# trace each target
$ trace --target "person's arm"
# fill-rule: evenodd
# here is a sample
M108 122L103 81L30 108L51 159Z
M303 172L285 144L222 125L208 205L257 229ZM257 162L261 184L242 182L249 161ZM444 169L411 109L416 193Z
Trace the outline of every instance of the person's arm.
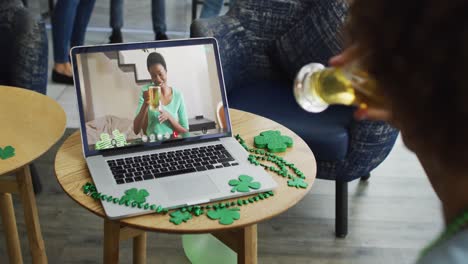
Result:
M179 118L178 122L171 114L164 110L160 110L159 121L162 123L166 121L169 121L174 130L178 133L185 133L189 131L188 126L188 122L187 115L185 109L185 104L182 96L180 93L176 96L180 96L177 100L180 100L179 106L177 110L178 120Z
M181 94L180 102L181 100L180 106L178 110L178 112L179 124L186 130L182 133L185 133L189 131L188 116L187 116L185 104L183 96Z
M173 130L180 134L188 132L188 129L182 126L177 120L168 113L166 111L162 110L161 113L161 115L167 115L169 116L167 120L168 121L169 121L173 128Z
M139 101L139 104L137 112L138 113L134 120L133 125L134 133L137 134L143 129L143 133L146 134L146 132L148 125L148 112L149 106L148 104L149 96L147 91L142 91Z

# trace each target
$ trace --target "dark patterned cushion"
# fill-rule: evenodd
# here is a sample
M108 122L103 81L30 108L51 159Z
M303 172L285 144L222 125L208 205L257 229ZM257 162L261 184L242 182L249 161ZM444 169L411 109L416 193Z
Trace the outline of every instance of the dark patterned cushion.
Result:
M275 49L273 58L282 68L288 75L292 79L302 66L311 62L317 62L326 65L330 57L340 52L342 47L342 38L339 32L344 20L345 15L348 7L343 1L316 1L311 7L310 12L297 23L288 31L275 41Z
M46 94L47 83L48 59L48 44L44 21L38 19L26 8L25 8L20 0L2 0L0 3L0 36L0 56L2 59L0 63L0 84L20 87Z

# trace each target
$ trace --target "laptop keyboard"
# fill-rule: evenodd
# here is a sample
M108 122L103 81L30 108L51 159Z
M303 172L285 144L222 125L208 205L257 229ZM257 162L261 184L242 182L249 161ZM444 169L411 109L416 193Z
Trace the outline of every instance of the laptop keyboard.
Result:
M214 145L174 151L118 159L108 160L107 163L111 170L117 184L121 184L154 179L181 174L216 169L239 165L222 144Z

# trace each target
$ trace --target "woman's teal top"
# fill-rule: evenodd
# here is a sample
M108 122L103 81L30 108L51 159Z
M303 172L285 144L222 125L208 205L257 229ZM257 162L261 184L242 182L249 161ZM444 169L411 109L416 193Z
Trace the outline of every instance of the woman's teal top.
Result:
M172 98L171 102L167 105L163 106L163 110L167 111L171 116L175 118L180 125L188 130L189 130L188 119L185 106L184 99L180 91L172 88ZM158 118L160 113L158 109L148 109L148 126L146 131L146 135L156 134L161 134L163 135L167 133L172 134L174 130L171 124L168 120L160 124ZM139 98L139 102L136 113L138 115L143 104L144 103L143 92L147 91L151 83L142 87Z

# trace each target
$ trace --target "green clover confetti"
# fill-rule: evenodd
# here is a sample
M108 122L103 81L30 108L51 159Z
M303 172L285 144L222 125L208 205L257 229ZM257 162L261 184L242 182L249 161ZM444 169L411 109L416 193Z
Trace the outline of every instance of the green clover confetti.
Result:
M195 216L199 216L205 214L205 210L213 209L217 212L211 212L211 217L207 216L211 219L220 219L220 224L232 224L233 221L240 219L239 208L233 208L236 204L240 206L266 199L274 195L273 191L268 191L257 195L257 196L242 200L238 198L237 203L235 201L223 203L223 202L216 204L203 206L192 206L184 207L170 214L170 222L171 222L177 225L186 222ZM127 206L137 207L141 209L154 211L159 214L165 214L169 211L167 208L163 208L154 204L151 205L147 203L146 204L138 203L129 199L125 198L120 199L98 192L94 184L87 182L83 187L83 193L91 197L96 200L111 202L123 206ZM134 194L134 191L130 192Z
M191 213L186 211L182 213L181 209L170 214L171 217L169 221L177 225L181 224L182 222L186 222L192 218L192 214Z
M288 186L292 187L301 188L307 188L308 185L303 179L299 178L293 178L295 179L288 180Z
M282 152L286 151L287 147L291 147L293 144L292 138L290 137L281 135L280 131L276 131L271 130L267 131L261 132L259 136L255 136L254 139L254 145L258 148L266 148L271 152Z
M229 185L235 187L230 191L233 192L237 191L240 192L249 192L251 188L252 189L259 189L262 185L258 182L252 182L253 178L249 176L245 175L240 175L238 179L240 180L233 179L228 182Z
M239 207L235 208L234 206L245 206L268 198L274 196L273 191L267 191L256 195L247 199L239 199L235 201L197 206L187 206L171 213L170 222L177 225L186 222L195 216L206 214L209 219L218 220L219 224L230 225L236 220L240 219L240 211ZM272 171L285 178L288 178L288 186L299 188L307 188L308 183L304 181L305 175L292 163L288 162L283 158L261 149L257 149L249 148L240 135L234 136L239 142L250 154L248 159L253 165L261 166L266 170ZM144 203L147 191L143 189L139 191L135 188L127 190L125 194L121 199L100 193L92 183L86 183L83 187L83 192L89 196L96 200L111 202L123 206L130 206L153 211L158 214L164 214L168 212L168 208L164 208L160 205ZM249 189L255 187L257 183L253 182L253 178L246 175L241 175L238 179L234 179L230 181L234 187L233 191L239 189ZM263 161L274 163L277 167L265 164ZM289 169L296 174L289 173ZM272 132L277 135L277 130ZM138 202L134 200L135 196ZM114 136L118 136L117 132Z
M122 147L128 145L127 141L126 140L126 135L122 133L118 130L115 130L112 132L113 138L107 133L101 133L100 136L100 140L96 142L95 147L96 150L109 149L109 148L118 147Z
M139 189L133 188L125 191L125 195L119 200L124 201L133 201L137 203L138 204L143 203L146 201L146 197L150 195L149 194L147 190L143 189L137 190Z
M5 160L14 156L15 156L15 149L11 146L6 146L4 149L0 148L0 159Z
M106 149L111 148L113 147L111 141L110 135L106 133L101 133L100 136L100 141L97 141L95 145L95 149L98 150Z
M114 130L112 133L116 142L116 146L118 147L122 147L127 145L126 137L124 133L123 135L119 130Z
M225 225L229 225L233 223L235 219L236 220L240 219L240 208L229 208L225 207L217 210L211 210L207 212L207 215L210 219L214 220L218 220L219 218L219 224Z

